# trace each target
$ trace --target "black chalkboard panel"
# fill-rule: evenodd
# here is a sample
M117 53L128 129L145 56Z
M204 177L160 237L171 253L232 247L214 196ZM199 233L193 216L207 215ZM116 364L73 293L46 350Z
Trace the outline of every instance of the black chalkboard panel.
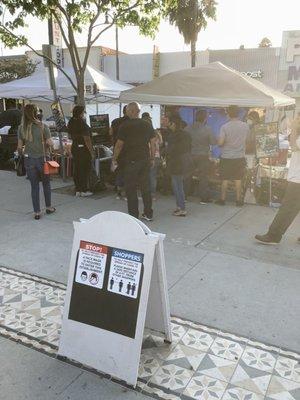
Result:
M90 115L90 124L92 132L92 136L93 144L99 144L109 146L111 141L109 134L109 114L100 114L98 115Z
M77 255L69 312L69 319L123 335L135 339L136 329L140 299L144 270L142 254L133 252L128 250L113 248L105 246L107 250L107 256L102 289L89 285L76 282L76 273L79 266L78 261L80 249ZM135 278L132 271L135 271Z

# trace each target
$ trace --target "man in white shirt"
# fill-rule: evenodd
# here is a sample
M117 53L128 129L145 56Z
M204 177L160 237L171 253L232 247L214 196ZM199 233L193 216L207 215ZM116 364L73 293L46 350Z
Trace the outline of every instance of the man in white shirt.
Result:
M292 155L287 179L288 183L284 198L283 199L282 204L273 221L269 228L268 232L264 235L256 235L255 239L264 244L279 244L283 236L296 217L300 210L300 112L292 125L292 134L291 132L290 142L292 150Z
M225 205L226 195L228 185L228 181L235 181L236 195L236 206L243 206L242 191L242 180L244 176L246 163L245 156L246 140L250 133L250 130L248 124L239 120L239 108L233 105L228 107L227 112L230 119L229 121L221 127L220 135L218 139L218 144L221 148L220 171L220 177L222 181L221 192L221 198L215 202L219 205Z

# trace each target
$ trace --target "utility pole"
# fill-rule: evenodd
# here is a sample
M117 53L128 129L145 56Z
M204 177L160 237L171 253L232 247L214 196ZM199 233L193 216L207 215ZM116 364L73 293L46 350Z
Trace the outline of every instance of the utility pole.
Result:
M119 80L120 78L119 58L119 41L118 30L118 26L119 25L115 24L115 33L116 51L116 80Z
M55 81L54 67L53 63L49 62L48 63L49 75L50 81L50 85L53 92L53 96L54 100L55 103L59 104L59 99L57 94L56 79ZM49 42L48 51L48 55L51 59L52 61L53 57L54 40L53 27L53 21L51 17L48 20L48 34ZM65 159L63 144L62 139L62 133L59 128L58 131L59 141L61 156L61 160L62 176L64 182L66 180Z
M119 56L119 37L118 26L116 22L115 27L115 33L116 55L115 53L116 59L116 80L119 81L120 79L120 73ZM122 103L119 103L119 117L123 116L122 115Z

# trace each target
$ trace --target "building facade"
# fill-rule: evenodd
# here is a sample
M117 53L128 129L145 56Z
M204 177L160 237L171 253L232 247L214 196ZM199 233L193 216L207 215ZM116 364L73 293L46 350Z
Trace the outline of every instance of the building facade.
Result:
M300 110L300 31L284 31L282 38L282 47L271 47L247 49L209 50L197 52L196 66L218 61L246 75L259 80L263 83L296 99L296 108ZM119 56L120 70L120 80L132 84L140 84L150 81L156 77L181 69L190 68L190 52L161 53L155 48L153 54L124 54ZM103 71L114 78L114 73L116 60L115 56L103 56L101 63Z
M300 30L296 31L287 31L283 32L281 47L271 47L247 49L212 50L200 51L196 53L196 66L218 61L240 72L259 80L265 84L296 99L296 109L300 111ZM141 84L173 71L190 68L190 52L177 52L161 53L155 45L153 53L141 54L127 54L120 52L116 54L115 50L100 46L96 46L91 49L88 63L92 67L108 74L112 79L116 79L117 55L119 61L119 76L121 81L135 85ZM67 49L62 49L61 56L63 67L71 67L71 60ZM28 57L40 63L38 67L43 67L43 60L32 52L27 52ZM79 55L83 59L85 52L85 48L78 48ZM110 109L115 109L114 114L118 114L118 109L112 105Z

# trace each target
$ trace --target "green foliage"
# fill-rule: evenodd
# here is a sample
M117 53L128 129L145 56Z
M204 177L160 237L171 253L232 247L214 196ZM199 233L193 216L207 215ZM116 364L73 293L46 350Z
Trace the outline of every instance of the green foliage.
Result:
M198 35L201 30L206 28L208 19L216 20L216 10L217 2L214 0L178 0L177 2L173 2L167 7L166 14L168 17L171 24L177 26L179 31L183 35L186 45L197 41Z
M60 19L64 22L65 31L68 36L68 27L71 27L73 32L82 32L83 28L98 25L107 13L109 16L110 20L122 27L126 25L134 25L139 26L141 34L152 36L154 35L158 27L162 13L164 13L169 3L176 3L176 1L166 0L124 0L120 1L112 0L95 0L91 1L83 0L67 0L63 1L55 0L1 0L0 17L4 12L6 17L9 13L9 19L0 24L0 39L8 47L14 47L26 43L27 38L21 37L17 32L18 28L26 27L26 20L27 16L32 16L42 20L46 20L52 17ZM16 36L7 33L9 32L16 34Z
M26 27L26 20L28 16L35 17L40 20L49 20L50 18L58 24L62 34L63 40L69 51L76 78L74 83L63 69L62 70L78 94L79 103L84 103L84 75L91 48L103 33L113 25L121 27L132 25L138 26L141 34L153 37L158 28L161 16L166 15L166 11L171 4L177 4L177 0L1 0L0 11L0 39L6 46L11 48L25 44L40 56L47 58L31 47L24 35L20 35L20 28ZM86 33L86 50L83 59L79 56L75 33L81 33L84 29ZM108 24L104 23L105 15L108 20ZM54 63L52 59L47 60Z
M25 56L21 58L6 58L4 57L0 59L0 83L5 83L16 79L20 79L31 75L35 70L37 64L30 60Z

